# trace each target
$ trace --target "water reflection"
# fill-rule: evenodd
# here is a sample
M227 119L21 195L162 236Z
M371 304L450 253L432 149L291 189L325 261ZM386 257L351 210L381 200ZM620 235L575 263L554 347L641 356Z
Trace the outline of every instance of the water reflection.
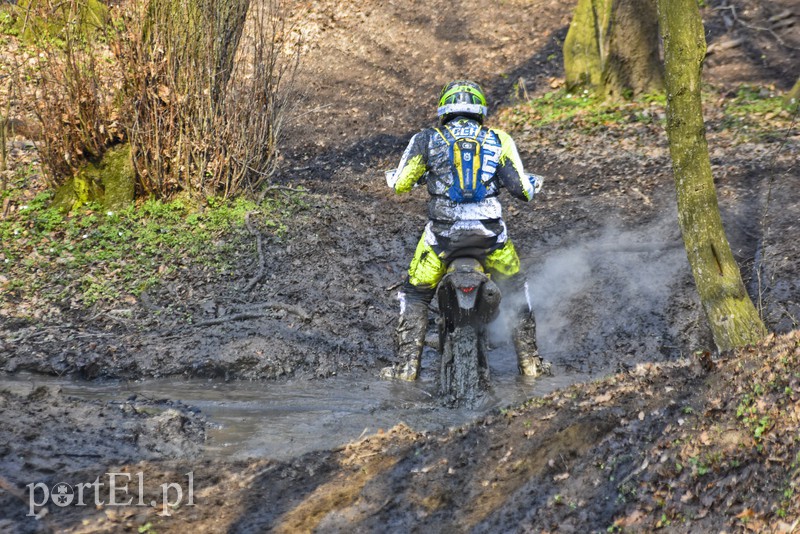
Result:
M327 450L402 422L419 431L434 431L462 425L495 408L511 405L588 378L584 376L556 372L555 376L533 379L517 376L513 357L498 355L492 357L492 390L478 410L441 408L436 396L435 363L426 352L421 379L414 383L384 381L371 374L359 374L321 379L252 382L170 378L139 381L79 381L35 375L8 377L0 381L0 387L25 394L33 387L44 385L61 387L64 394L80 398L108 401L124 401L134 394L150 399L172 399L200 409L212 424L204 454L213 457L239 458L260 457L286 459L314 450Z

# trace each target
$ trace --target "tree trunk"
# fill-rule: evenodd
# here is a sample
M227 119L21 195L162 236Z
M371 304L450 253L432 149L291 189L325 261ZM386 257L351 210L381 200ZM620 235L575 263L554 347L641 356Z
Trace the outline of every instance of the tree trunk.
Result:
M796 107L800 101L800 79L799 77L792 89L786 94L784 98L786 106L792 108Z
M723 351L758 341L767 331L746 291L722 226L716 193L713 182L701 106L701 71L706 49L704 30L697 0L658 0L658 13L665 50L665 66L667 97L667 130L677 192L679 220L688 257L704 310L709 321L717 349Z
M566 81L569 88L587 86L599 89L606 95L612 98L662 90L663 86L663 73L660 59L655 0L579 0L563 47Z

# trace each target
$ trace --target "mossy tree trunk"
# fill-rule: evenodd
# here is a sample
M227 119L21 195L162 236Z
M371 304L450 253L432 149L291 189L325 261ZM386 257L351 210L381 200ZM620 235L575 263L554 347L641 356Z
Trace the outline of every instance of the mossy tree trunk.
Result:
M766 329L746 291L723 228L715 188L713 182L701 106L701 72L706 50L703 24L696 0L658 0L658 13L665 50L665 76L667 95L667 130L677 192L679 220L688 257L704 310L708 318L717 348L721 351L727 350L755 342L765 335Z
M567 86L572 89L585 86L597 89L609 97L614 98L646 92L660 91L663 87L663 75L659 52L657 16L655 0L579 0L563 47L565 74Z
M800 77L798 79L793 87L785 96L785 103L787 107L793 107L798 106L798 103L800 103Z

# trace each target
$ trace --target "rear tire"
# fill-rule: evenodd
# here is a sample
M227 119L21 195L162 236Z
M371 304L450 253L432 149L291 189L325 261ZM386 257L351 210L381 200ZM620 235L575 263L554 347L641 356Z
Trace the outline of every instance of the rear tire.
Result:
M440 392L448 405L457 406L475 407L481 398L483 377L480 363L481 349L480 345L481 341L475 329L470 326L460 326L445 334L441 355Z

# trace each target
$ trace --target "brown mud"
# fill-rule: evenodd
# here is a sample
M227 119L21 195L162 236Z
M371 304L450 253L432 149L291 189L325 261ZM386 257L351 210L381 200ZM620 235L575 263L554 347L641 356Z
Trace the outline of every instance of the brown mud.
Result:
M0 531L122 531L151 525L156 531L375 531L603 531L614 525L642 532L660 527L693 532L745 527L728 517L760 518L743 495L722 507L732 492L703 499L700 481L690 494L674 492L676 460L669 439L680 440L686 421L705 413L736 413L736 404L717 407L709 399L726 395L726 378L742 360L731 360L709 376L688 363L689 355L713 349L679 238L666 138L659 123L634 123L622 129L602 128L590 134L526 127L511 129L528 170L546 176L545 190L530 206L507 199L507 223L533 287L541 349L557 375L622 373L600 382L575 386L520 408L499 412L449 432L423 433L403 425L340 448L279 462L265 458L236 462L197 459L208 420L187 405L135 398L123 403L77 400L51 390L3 393L0 432ZM4 317L0 326L0 370L90 378L202 377L235 380L299 378L318 381L322 389L330 376L376 372L393 361L391 339L397 310L393 288L400 283L425 220L423 191L398 198L385 188L381 170L395 165L410 135L433 122L437 90L447 79L476 77L488 90L494 115L526 93L540 95L559 84L561 56L572 4L553 0L467 3L359 2L343 1L293 2L307 41L300 86L306 95L288 129L279 178L281 184L307 187L306 208L289 222L286 237L265 239L266 277L249 292L242 291L259 267L253 238L242 230L235 271L225 278L200 270L174 275L132 304L68 311L51 323ZM721 133L719 116L709 116L709 142L726 230L752 296L761 302L769 328L781 334L796 328L800 310L797 227L798 129L730 144ZM785 92L797 77L800 22L772 31L758 30L795 3L785 0L768 4L733 1L738 10L706 10L709 44L745 41L732 47L719 46L707 61L705 76L722 95L745 82ZM160 507L50 507L41 520L28 517L26 483L87 482L114 470L144 473L148 503L160 484L194 473L195 506L179 507L168 517ZM731 464L716 471L729 487L771 479L755 467L743 473ZM796 338L788 337L767 349L796 354Z

